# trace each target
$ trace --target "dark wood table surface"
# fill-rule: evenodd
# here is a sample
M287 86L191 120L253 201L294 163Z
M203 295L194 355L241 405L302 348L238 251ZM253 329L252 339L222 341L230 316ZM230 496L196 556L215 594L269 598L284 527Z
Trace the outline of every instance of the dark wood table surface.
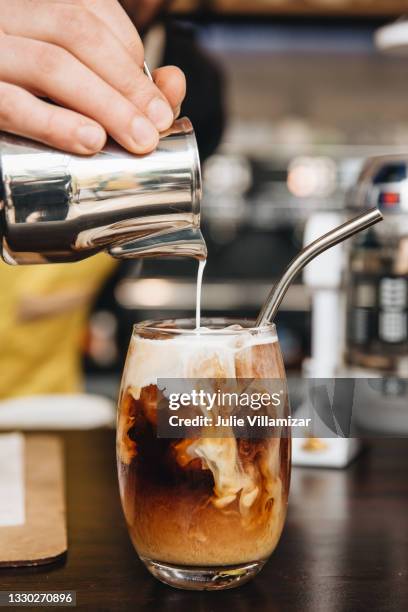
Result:
M138 610L171 612L266 611L337 612L408 611L408 440L373 440L366 451L346 470L294 468L288 518L279 546L261 573L250 583L234 590L218 592L179 591L163 585L150 576L138 559L129 541L120 506L116 476L113 431L61 433L65 443L66 456L69 550L66 560L40 568L0 569L0 590L77 590L77 608L97 611Z

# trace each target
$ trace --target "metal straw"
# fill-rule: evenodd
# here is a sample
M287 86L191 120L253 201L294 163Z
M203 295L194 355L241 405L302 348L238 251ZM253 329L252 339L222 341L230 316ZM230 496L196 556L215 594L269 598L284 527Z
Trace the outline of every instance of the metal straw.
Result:
M376 207L356 217L337 227L315 240L301 251L291 262L280 279L272 289L260 313L256 322L256 326L260 327L274 320L280 305L291 283L296 275L314 258L326 250L345 240L355 234L370 227L383 219L383 215Z

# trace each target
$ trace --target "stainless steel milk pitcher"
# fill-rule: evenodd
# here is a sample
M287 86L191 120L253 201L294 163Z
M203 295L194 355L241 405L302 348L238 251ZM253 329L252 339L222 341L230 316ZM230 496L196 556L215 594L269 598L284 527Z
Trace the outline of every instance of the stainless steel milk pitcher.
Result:
M201 178L199 157L193 129L187 117L178 120L162 137L156 150L148 155L136 156L110 142L102 152L90 157L71 155L24 139L0 133L0 221L1 255L6 262L12 264L26 264L77 261L104 249L117 258L153 256L180 255L204 258L207 252L200 231Z

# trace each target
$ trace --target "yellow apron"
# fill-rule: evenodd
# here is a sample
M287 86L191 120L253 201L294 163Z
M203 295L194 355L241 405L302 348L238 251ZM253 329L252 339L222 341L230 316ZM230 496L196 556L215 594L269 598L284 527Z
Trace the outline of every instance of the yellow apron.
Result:
M27 266L9 266L0 260L0 398L21 395L74 392L80 390L82 383L81 360L81 344L84 338L85 325L94 296L116 265L116 261L103 253L77 263Z

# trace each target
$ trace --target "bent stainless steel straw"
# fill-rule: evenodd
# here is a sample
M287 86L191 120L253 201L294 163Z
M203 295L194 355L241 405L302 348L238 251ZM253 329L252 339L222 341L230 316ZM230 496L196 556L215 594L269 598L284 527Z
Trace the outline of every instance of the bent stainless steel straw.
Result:
M314 258L326 250L345 240L355 234L375 224L383 219L383 215L376 207L358 216L335 228L317 239L307 246L294 258L286 269L282 277L273 287L260 313L256 322L256 326L260 327L269 322L273 321L281 303L291 283L296 275Z

